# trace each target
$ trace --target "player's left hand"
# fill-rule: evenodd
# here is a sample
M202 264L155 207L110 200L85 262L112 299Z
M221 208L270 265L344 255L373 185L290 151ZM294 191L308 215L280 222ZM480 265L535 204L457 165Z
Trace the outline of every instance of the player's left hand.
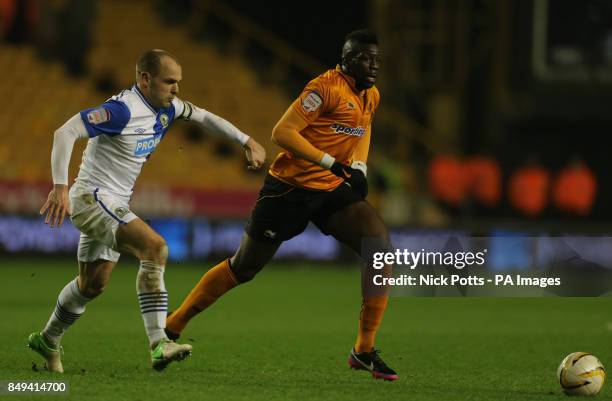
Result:
M244 146L247 160L249 164L248 169L251 170L259 170L264 165L266 157L266 152L264 148L257 142L251 137Z
M351 187L352 189L356 191L365 199L368 193L368 184L364 172L359 169L356 169L346 165L338 162L334 162L330 170L337 176L344 179Z

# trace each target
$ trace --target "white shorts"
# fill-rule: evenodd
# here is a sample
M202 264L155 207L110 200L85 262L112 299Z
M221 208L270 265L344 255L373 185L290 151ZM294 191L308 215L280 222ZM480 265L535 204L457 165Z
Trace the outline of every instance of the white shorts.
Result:
M119 226L130 222L138 217L130 211L128 203L98 188L88 189L74 184L69 193L71 204L70 218L73 224L81 233L78 248L78 260L84 262L90 262L102 259L117 262L120 254L117 250L116 232Z

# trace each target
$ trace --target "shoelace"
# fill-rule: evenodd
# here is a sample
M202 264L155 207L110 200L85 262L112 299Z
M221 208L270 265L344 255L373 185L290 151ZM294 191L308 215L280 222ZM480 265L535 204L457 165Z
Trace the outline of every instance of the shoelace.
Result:
M381 353L381 350L374 349L370 352L372 361L380 365L381 367L389 369L388 368L388 367L381 358L379 354Z

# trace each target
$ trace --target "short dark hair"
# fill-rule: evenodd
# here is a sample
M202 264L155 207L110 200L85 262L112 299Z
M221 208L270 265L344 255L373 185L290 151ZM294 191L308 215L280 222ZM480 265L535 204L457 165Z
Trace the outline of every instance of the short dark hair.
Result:
M151 49L144 52L139 58L137 62L136 67L137 74L140 72L147 72L155 77L159 74L161 67L161 61L162 57L169 57L174 60L178 65L178 61L175 56L168 52L160 49Z
M345 42L352 41L357 42L363 44L371 44L378 45L378 39L377 35L368 29L358 29L360 30L355 30L348 33L345 37Z

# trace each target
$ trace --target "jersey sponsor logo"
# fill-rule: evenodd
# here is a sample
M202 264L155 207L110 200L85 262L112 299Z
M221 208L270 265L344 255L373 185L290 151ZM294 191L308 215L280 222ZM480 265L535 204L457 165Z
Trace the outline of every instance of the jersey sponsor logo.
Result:
M153 152L161 140L161 135L156 135L155 137L138 140L136 143L136 148L134 154L136 156L142 156L147 155Z
M302 107L306 113L311 113L315 111L321 106L322 102L322 100L319 95L314 92L310 92L302 101Z
M142 128L138 128L134 130L135 133L140 134L144 134L146 131L146 129Z
M163 113L162 113L159 118L160 123L162 124L163 128L168 128L169 122L169 118L167 114Z
M359 137L363 136L365 132L365 128L360 126L356 127L351 127L339 124L333 123L330 128L336 132Z
M101 108L95 109L87 113L87 119L90 124L98 125L107 121L110 119L110 112L104 108L103 107Z

